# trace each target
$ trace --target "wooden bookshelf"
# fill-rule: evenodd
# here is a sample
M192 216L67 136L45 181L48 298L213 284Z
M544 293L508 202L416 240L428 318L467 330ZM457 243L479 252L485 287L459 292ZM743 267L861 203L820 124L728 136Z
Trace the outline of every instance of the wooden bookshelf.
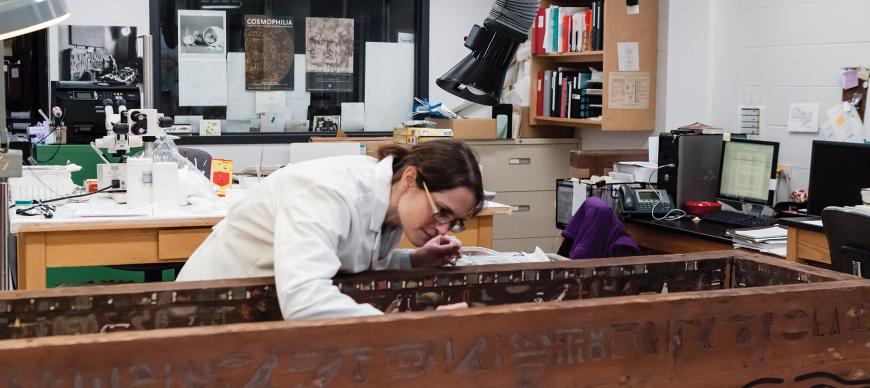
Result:
M533 119L540 124L547 125L565 126L578 127L596 127L600 128L602 124L602 120L590 119L573 119L541 116L537 116Z
M652 131L655 127L657 56L657 41L659 4L658 0L647 0L642 2L639 14L629 15L626 11L626 2L619 0L604 0L604 50L581 52L540 54L533 55L531 61L530 111L532 115L529 120L529 125L550 125L586 128L599 128L603 131ZM537 108L537 77L539 71L554 69L575 63L579 66L591 66L603 71L602 116L600 120L576 119L536 116ZM609 106L608 93L611 72L618 75L618 55L617 46L619 42L638 42L640 72L647 74L649 81L649 103L645 109L614 109ZM590 2L579 0L541 0L541 6L546 7L553 5L578 6L588 6Z
M564 62L566 63L603 62L604 55L604 51L590 51L586 52L557 53L537 54L534 57L541 59L560 63Z

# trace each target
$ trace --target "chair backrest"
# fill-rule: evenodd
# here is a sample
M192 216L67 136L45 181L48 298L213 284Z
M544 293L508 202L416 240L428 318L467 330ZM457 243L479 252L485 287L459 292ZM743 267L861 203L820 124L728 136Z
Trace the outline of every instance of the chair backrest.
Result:
M822 218L825 232L829 246L833 269L840 272L848 273L870 278L870 213L858 210L840 207L827 207L822 212Z
M356 142L315 142L311 143L290 143L290 157L289 162L292 164L309 160L335 156L354 155L361 155L361 144Z
M198 149L193 148L179 147L178 149L180 154L194 164L196 168L204 173L206 177L210 177L210 173L212 157L208 152Z

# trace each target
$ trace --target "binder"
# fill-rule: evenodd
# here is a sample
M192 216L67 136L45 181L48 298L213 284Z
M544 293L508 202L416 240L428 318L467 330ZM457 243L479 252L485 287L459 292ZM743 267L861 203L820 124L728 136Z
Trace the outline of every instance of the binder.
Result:
M539 54L544 52L544 36L545 16L546 8L540 7L538 11L535 21L533 32L533 43L532 50L533 54Z
M543 102L542 116L549 117L551 109L550 106L551 98L552 72L551 70L544 71L543 94L542 98Z
M544 101L543 96L544 98L544 91L543 87L544 83L544 71L539 71L537 76L536 89L536 107L535 116L543 116Z

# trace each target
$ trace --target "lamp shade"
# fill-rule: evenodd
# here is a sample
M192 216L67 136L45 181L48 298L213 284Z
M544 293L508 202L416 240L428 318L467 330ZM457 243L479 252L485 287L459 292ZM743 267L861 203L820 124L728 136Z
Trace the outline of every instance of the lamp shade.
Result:
M69 12L65 0L0 0L0 40L7 39L45 28L58 23L69 17Z

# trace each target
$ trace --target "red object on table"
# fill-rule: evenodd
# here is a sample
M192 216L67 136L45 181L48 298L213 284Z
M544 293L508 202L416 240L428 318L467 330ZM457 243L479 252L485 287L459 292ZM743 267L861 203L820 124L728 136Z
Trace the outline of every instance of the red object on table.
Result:
M684 210L689 214L695 216L701 216L709 214L721 210L721 204L717 202L694 201L690 201L685 203Z

